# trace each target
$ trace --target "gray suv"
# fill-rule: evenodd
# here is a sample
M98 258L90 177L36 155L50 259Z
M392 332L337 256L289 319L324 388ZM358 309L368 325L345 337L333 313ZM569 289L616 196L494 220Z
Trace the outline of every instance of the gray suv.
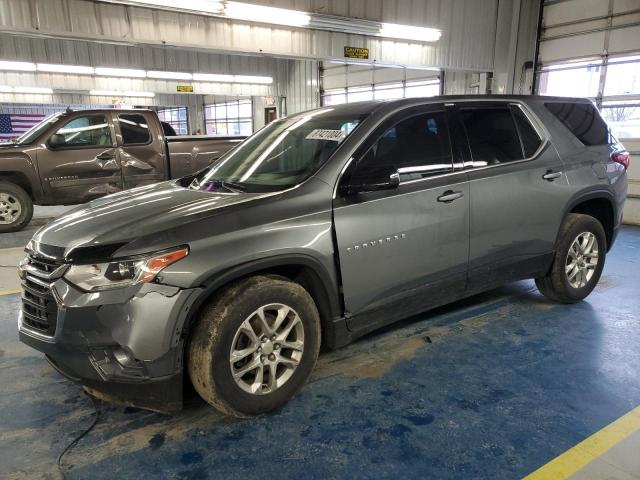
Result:
M168 412L182 406L183 384L189 378L196 391L210 404L229 415L250 416L279 408L301 388L314 366L321 346L334 349L389 323L515 280L534 278L541 292L552 301L571 303L584 299L596 285L620 225L627 186L628 155L588 100L529 96L468 96L359 103L321 108L273 122L200 173L107 196L72 211L39 230L27 246L20 272L24 288L19 324L20 340L45 354L54 367L98 397Z

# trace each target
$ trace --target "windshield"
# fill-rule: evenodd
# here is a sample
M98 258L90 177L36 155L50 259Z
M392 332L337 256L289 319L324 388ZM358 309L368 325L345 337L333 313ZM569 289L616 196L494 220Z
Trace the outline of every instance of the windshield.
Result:
M273 122L257 133L249 138L217 162L201 179L194 181L191 187L207 191L216 191L221 188L251 192L265 192L282 190L296 185L309 177L319 169L365 117L356 115L338 114L330 107Z
M40 135L44 131L57 121L61 113L55 113L34 126L17 139L16 138L15 143L21 145L25 145L30 143L36 140Z

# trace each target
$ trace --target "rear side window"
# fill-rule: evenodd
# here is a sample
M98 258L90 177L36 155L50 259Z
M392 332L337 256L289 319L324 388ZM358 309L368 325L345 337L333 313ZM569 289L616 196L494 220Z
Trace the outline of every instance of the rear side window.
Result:
M124 145L145 144L150 143L151 139L148 125L144 116L139 114L120 114L118 116L120 128Z
M601 145L610 143L609 129L598 113L594 105L587 103L553 102L552 103L545 103L546 108L564 124L583 144L588 146L597 145Z
M523 159L523 153L515 123L509 107L510 106L492 106L460 109L460 117L466 131L471 150L473 162L473 167L479 167L498 164Z
M526 116L520 108L516 106L512 106L511 108L522 143L522 147L526 158L532 157L541 145L542 140Z

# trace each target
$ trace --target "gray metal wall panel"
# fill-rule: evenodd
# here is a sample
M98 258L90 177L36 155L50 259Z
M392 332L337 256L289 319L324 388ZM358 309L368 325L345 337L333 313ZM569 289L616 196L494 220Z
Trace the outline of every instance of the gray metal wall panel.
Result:
M438 66L450 69L491 70L493 62L493 41L495 33L495 12L497 0L355 0L343 1L331 0L260 2L267 4L407 24L440 28L443 33L441 40L432 44L424 44L329 32L245 23L202 16L95 2L90 0L3 0L0 4L0 27L10 31L106 41L158 45L165 44L195 49L264 54L317 59L342 58L342 47L346 45L370 47L372 57L381 63ZM179 66L182 58L162 58ZM36 8L31 12L30 5Z

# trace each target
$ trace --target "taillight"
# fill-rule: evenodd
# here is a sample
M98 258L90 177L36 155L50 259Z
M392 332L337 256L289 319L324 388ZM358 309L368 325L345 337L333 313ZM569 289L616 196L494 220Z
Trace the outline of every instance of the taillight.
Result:
M623 151L621 152L615 152L611 154L611 160L624 166L625 170L628 169L630 160L628 151Z

